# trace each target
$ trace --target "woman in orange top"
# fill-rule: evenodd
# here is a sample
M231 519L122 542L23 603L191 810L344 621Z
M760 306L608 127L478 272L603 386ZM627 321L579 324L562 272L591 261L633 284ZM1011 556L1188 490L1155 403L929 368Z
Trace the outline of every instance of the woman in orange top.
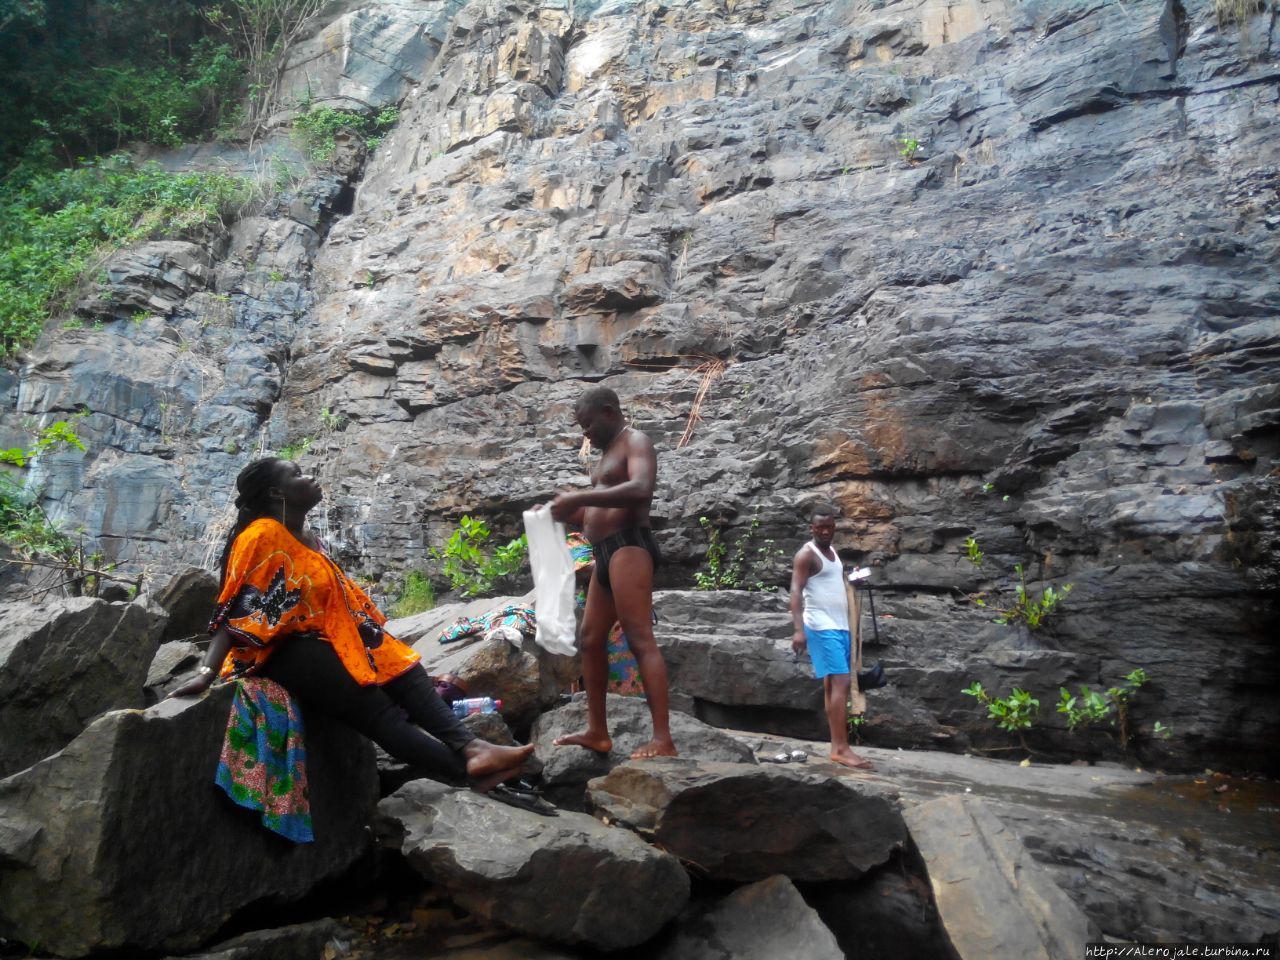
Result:
M237 477L239 515L223 551L221 588L211 626L212 639L197 676L174 691L179 696L203 693L219 673L225 678L258 673L279 683L310 710L332 715L372 739L392 756L433 774L457 777L465 773L475 789L486 790L517 775L534 747L502 747L478 740L439 697L417 654L383 629L386 618L327 554L305 525L306 514L322 500L321 486L290 461L268 458L251 462Z

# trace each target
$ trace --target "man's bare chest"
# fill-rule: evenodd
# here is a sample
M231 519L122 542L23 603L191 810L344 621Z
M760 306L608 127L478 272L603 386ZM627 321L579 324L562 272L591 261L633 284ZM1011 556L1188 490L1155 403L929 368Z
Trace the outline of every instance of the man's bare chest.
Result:
M624 482L628 479L627 474L627 463L624 455L611 452L604 455L594 468L591 477L593 486L612 486Z

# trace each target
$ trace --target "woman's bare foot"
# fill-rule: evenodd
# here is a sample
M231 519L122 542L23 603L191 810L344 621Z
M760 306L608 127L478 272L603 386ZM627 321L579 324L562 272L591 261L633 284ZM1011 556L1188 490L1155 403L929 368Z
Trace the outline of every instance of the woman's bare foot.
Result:
M500 772L511 771L504 779L517 775L522 765L534 752L533 744L515 747L500 746L477 739L472 741L464 747L462 752L466 762L466 774L471 781L480 781Z
M872 770L873 766L871 762L850 750L848 748L839 751L833 750L829 757L831 761L850 768L857 769Z
M469 788L478 793L487 793L500 784L519 777L523 769L522 764L492 773L482 777L474 778L469 777Z
M631 754L631 759L648 759L660 757L678 757L678 751L670 737L661 739L656 737L636 750Z
M552 742L557 746L577 745L599 753L609 753L612 748L612 741L607 733L599 734L589 730L557 738Z

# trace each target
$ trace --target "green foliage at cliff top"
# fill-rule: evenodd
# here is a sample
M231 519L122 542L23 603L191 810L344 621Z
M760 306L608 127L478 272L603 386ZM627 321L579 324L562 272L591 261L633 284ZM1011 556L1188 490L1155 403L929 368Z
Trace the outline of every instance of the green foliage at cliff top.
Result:
M51 313L62 307L88 265L110 249L152 237L179 235L212 225L252 198L254 186L240 177L203 173L174 174L135 164L124 156L115 156L67 170L39 173L19 171L5 180L0 198L0 357L8 356L37 337Z
M79 158L115 151L134 140L171 146L217 127L236 107L243 84L243 64L206 20L211 4L202 0L0 0L0 87L6 107L0 113L0 160L8 167L21 159L45 168L74 164Z

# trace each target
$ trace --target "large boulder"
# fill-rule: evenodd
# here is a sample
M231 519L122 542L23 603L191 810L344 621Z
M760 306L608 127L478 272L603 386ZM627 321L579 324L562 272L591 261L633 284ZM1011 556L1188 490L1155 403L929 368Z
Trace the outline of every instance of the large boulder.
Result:
M232 687L221 687L200 700L170 699L146 710L115 711L102 716L58 754L0 782L0 937L35 944L60 956L77 957L99 949L187 950L207 940L238 910L257 901L292 901L351 866L370 847L367 826L377 796L372 747L352 731L315 720L307 726L307 769L316 842L295 845L264 829L257 816L237 806L212 783L232 697Z
M157 634L164 624L164 616L139 604L115 604L91 598L68 598L37 605L28 603L9 604L0 609L0 777L14 773L63 748L99 714L109 710L143 706L143 688L157 643Z
M149 591L152 598L168 615L166 626L160 638L162 642L174 641L206 636L219 590L219 581L217 576L209 570L197 567L188 567L175 573L161 586Z
M831 776L828 772L675 759L628 762L589 784L588 797L593 807L609 819L628 825L713 878L749 882L781 873L797 881L824 881L856 878L884 863L906 843L906 830L896 804L896 795L881 785L859 778Z
M444 605L411 617L390 621L386 627L394 636L412 645L422 657L424 666L432 675L455 674L466 684L468 697L490 696L502 700L502 714L513 728L519 728L533 721L540 712L558 702L560 692L580 675L578 658L558 656L543 650L530 637L523 637L518 645L498 637L486 639L482 634L473 634L451 643L441 643L439 638L442 631L461 617L477 618L508 605L532 606L532 596L527 596L488 598L462 603Z
M1032 859L1025 846L981 800L973 797L948 796L908 809L904 815L914 842L924 860L941 920L959 960L1067 960L1084 956L1085 944L1101 938L1097 928L1054 881L1049 873Z
M655 957L660 960L774 960L787 957L809 960L844 960L845 956L833 935L786 876L773 876L737 890L708 908L683 916L674 937Z
M175 689L190 678L202 660L204 652L196 643L188 640L176 640L160 644L148 669L145 687L147 705L151 705L164 698Z
M539 717L532 730L531 738L544 765L542 775L548 791L559 802L578 806L587 782L628 761L632 752L649 741L652 735L652 722L647 703L641 699L609 694L606 698L606 711L613 744L610 754L602 754L578 746L556 746L556 738L585 729L587 711L585 695L580 694L564 705ZM670 716L672 735L681 756L710 761L755 764L755 757L751 747L732 736L682 713L672 712Z
M689 898L689 880L678 860L625 830L611 828L584 814L562 811L558 817L547 817L503 805L490 798L422 779L406 785L379 804L378 830L386 845L397 848L424 877L447 888L458 903L478 916L534 937L566 943L585 943L608 951L629 947L647 940L679 912Z

